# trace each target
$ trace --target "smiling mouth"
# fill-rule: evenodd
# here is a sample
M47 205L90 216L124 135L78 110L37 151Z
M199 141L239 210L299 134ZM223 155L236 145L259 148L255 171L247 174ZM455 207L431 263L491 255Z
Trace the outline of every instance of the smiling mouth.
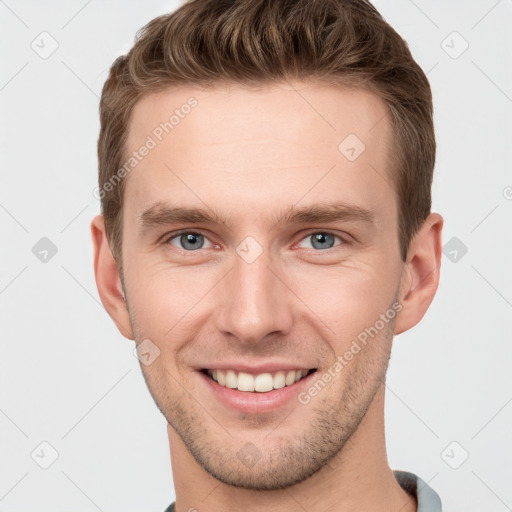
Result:
M318 369L314 368L310 369L285 370L269 373L263 373L256 375L240 371L232 370L222 370L218 369L214 370L206 369L202 369L201 372L208 376L212 380L216 382L221 386L246 392L253 392L263 393L279 389L290 386L303 379Z

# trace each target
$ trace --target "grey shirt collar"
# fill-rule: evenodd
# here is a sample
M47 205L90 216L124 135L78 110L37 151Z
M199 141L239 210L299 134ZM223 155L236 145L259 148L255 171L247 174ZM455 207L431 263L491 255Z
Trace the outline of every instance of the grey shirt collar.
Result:
M425 482L420 478L414 474L406 471L394 470L393 472L398 482L403 489L410 494L416 497L418 503L417 512L442 512L442 505L439 495Z

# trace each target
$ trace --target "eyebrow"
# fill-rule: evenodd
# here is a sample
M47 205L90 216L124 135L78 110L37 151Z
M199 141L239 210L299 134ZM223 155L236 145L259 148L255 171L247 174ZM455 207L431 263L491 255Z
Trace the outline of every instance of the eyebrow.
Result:
M376 219L373 212L360 206L344 203L322 204L300 207L291 206L275 219L271 229L285 224L328 223L343 221L357 221L372 225L376 225ZM177 224L198 224L213 225L220 224L229 225L228 221L212 209L180 207L174 207L158 201L140 215L140 225L143 232L153 227Z

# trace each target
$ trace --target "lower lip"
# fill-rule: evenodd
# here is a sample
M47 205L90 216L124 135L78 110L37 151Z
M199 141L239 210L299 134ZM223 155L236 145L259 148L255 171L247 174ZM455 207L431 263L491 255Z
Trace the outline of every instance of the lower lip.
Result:
M219 401L230 408L246 413L252 413L256 414L261 413L271 412L281 407L295 398L305 386L309 385L310 378L314 376L317 372L313 372L291 385L278 389L266 392L246 392L220 385L201 371L198 371L199 375Z

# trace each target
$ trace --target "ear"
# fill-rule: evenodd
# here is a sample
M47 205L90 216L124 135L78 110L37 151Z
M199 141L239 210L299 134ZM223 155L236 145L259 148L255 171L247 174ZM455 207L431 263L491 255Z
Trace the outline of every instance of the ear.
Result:
M431 303L438 288L442 253L442 236L443 218L438 213L431 213L424 221L420 229L412 240L404 267L400 292L400 301L402 308L397 316L394 331L395 335L408 330L417 324L422 319Z
M91 232L94 249L94 268L96 283L100 298L105 308L112 319L123 336L131 340L134 339L127 307L126 303L124 299L123 291L117 265L112 255L106 234L103 215L98 215L91 221Z

